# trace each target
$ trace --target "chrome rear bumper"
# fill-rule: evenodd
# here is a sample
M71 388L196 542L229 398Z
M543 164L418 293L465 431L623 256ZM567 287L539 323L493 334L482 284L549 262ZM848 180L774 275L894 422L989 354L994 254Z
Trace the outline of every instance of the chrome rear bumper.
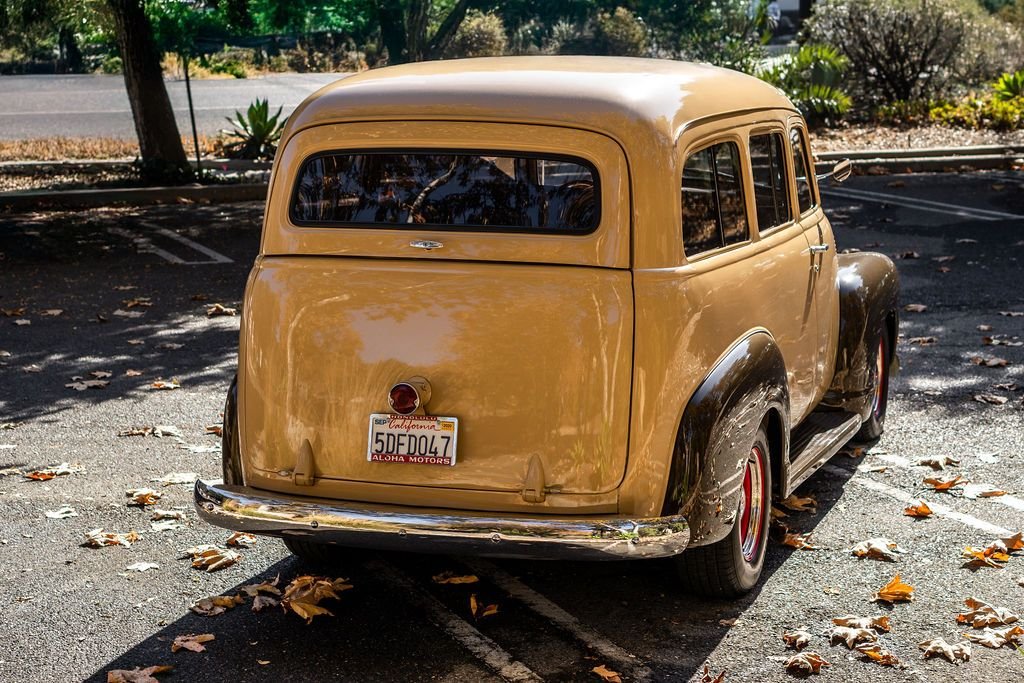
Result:
M200 517L214 525L238 531L345 546L438 553L473 554L500 557L525 557L555 559L636 559L672 556L684 551L689 540L689 527L682 516L641 519L618 517L591 518L541 516L518 517L438 509L413 508L296 497L244 487L199 480L194 487L195 504Z

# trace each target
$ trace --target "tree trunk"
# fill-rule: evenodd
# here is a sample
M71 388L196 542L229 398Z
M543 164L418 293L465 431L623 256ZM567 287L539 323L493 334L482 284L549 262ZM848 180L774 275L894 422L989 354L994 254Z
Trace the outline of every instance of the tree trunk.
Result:
M382 0L377 7L377 17L380 27L382 43L388 52L388 64L392 65L404 63L409 61L406 51L405 13L400 0Z
M81 73L84 71L82 54L77 44L73 29L61 26L59 30L58 40L59 50L59 70L63 73Z
M155 45L152 28L141 0L106 0L114 19L126 86L140 148L143 173L149 180L179 182L190 178L191 174L163 77L159 53Z

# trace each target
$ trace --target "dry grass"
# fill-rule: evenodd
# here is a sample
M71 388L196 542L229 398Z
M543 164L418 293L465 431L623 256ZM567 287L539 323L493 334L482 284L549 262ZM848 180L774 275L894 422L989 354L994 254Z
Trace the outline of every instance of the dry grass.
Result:
M99 137L82 138L66 137L56 137L21 140L0 140L0 161L55 161L81 159L135 159L139 153L137 141L130 139ZM200 135L200 148L204 156L222 154L222 144L218 138ZM182 136L182 143L187 155L195 154L191 137Z

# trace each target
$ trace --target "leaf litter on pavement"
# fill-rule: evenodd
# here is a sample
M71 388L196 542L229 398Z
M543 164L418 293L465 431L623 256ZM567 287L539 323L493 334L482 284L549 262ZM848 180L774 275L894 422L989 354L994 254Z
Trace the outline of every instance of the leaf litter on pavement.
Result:
M322 615L334 616L332 612L318 604L325 599L340 600L339 593L354 588L343 578L330 579L322 576L303 575L298 577L287 585L281 599L281 605L286 611L290 610L305 620L307 624L311 624L314 617Z

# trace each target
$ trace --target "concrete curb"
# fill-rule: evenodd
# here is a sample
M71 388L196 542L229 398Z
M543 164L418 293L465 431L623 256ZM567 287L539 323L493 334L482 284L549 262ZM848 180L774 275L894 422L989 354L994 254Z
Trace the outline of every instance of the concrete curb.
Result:
M114 189L94 190L42 191L20 191L0 194L0 213L17 213L45 209L59 209L63 210L107 206L140 205L189 202L200 203L254 201L265 201L268 188L267 183L249 184Z

